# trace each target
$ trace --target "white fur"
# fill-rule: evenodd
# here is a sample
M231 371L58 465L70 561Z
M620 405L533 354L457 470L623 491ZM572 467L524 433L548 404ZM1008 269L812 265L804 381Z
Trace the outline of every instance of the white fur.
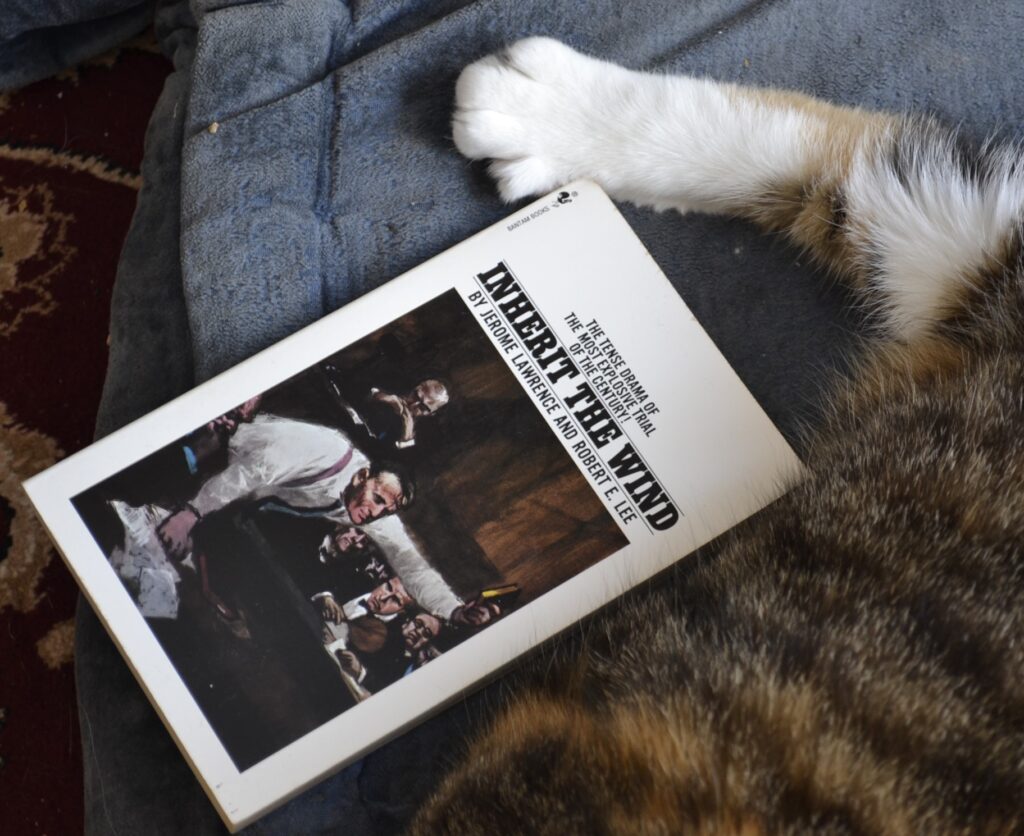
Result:
M549 190L578 177L592 178L616 198L664 208L724 212L757 196L770 179L794 176L812 149L817 126L807 117L794 111L770 110L736 97L734 89L710 81L633 72L580 54L554 40L533 37L511 46L503 56L491 56L466 67L457 83L453 136L459 151L473 159L490 158L501 196L508 201Z
M530 38L465 68L457 83L453 136L459 151L473 159L490 158L501 196L509 201L552 189L574 178L593 178L613 197L660 208L722 212L739 211L764 196L767 186L811 180L829 168L827 118L758 100L755 92L705 80L638 73L586 56L547 38ZM849 225L863 233L864 261L881 270L871 277L894 336L910 340L927 330L974 272L998 256L1024 201L1024 185L1007 152L984 183L971 182L953 163L953 149L932 137L922 137L919 155L902 184L885 157L893 138L864 134L843 188Z
M879 268L876 278L887 317L895 334L908 341L918 336L940 317L972 274L988 263L996 262L1024 202L1024 185L1008 154L997 158L991 176L979 183L966 177L954 162L953 151L947 143L922 144L903 184L878 152L865 152L858 156L845 185L848 212L867 232L868 245Z

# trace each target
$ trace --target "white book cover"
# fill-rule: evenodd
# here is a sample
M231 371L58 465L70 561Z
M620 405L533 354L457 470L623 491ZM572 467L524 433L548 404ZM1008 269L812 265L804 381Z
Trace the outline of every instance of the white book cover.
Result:
M65 560L228 826L236 830L423 719L535 646L707 542L774 500L800 476L800 463L607 197L593 184L580 182L555 192L31 479L24 485Z

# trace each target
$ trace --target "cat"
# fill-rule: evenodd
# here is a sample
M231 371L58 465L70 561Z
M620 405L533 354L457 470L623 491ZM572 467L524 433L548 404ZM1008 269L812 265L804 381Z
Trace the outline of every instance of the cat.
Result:
M807 479L766 511L729 535L717 556L684 560L671 575L592 620L579 653L548 659L463 757L413 823L412 833L756 833L767 832L1004 833L1024 831L1024 248L1022 241L1023 170L1019 148L990 144L974 150L934 121L833 106L799 94L631 71L578 53L550 39L531 38L464 68L457 84L452 136L469 159L486 159L506 201L541 193L581 176L597 181L614 198L652 207L734 214L784 234L852 288L876 312L877 332L851 380L838 383L827 415L806 448Z

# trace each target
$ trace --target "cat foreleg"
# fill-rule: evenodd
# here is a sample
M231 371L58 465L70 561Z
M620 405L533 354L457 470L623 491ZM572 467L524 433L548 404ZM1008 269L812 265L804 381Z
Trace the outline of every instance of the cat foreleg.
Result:
M991 149L981 152L977 166L965 165L964 151L951 135L928 120L914 120L830 105L800 94L723 84L704 79L636 72L586 56L547 38L530 38L466 67L457 84L453 136L459 151L473 159L489 158L501 195L508 201L549 190L577 178L594 179L613 197L643 205L737 215L788 235L821 263L863 292L894 336L910 342L957 313L969 298L969 289L999 270L1013 241L1024 191L1013 153Z
M838 110L798 96L805 109L783 104L785 94L755 91L702 79L635 72L581 54L549 38L530 38L466 67L457 84L453 136L458 149L471 159L489 158L502 196L508 201L545 191L581 176L595 180L613 197L658 207L744 214L782 184L803 183L823 174L831 162L826 120L806 109ZM843 114L853 141L879 119L850 111Z

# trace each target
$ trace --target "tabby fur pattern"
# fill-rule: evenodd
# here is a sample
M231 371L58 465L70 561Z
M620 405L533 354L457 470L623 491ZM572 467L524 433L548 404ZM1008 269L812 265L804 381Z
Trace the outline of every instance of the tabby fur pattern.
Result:
M973 150L932 121L836 107L796 94L633 72L582 55L549 39L528 39L466 68L458 83L453 135L468 158L489 158L502 195L511 201L583 176L595 179L615 198L658 207L734 214L786 235L853 288L876 311L877 332L852 379L838 384L828 415L807 448L808 479L754 520L734 531L716 557L683 561L671 576L591 621L581 653L541 662L543 669L475 743L413 825L413 834L578 833L1007 833L1024 831L1024 254L1022 235L1024 169L1019 148L990 145Z

